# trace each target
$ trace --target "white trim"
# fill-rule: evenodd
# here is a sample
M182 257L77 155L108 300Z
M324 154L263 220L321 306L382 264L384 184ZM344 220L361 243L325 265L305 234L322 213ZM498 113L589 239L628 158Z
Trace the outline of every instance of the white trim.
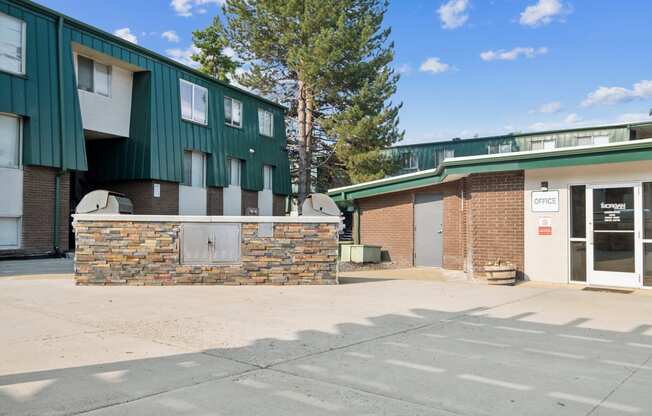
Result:
M181 78L178 80L180 81L179 94L180 112L182 120L198 124L204 126L208 126L209 112L209 90L202 86L191 82ZM205 118L203 122L196 119L195 110L195 89L199 89L205 91L206 95L205 112ZM181 85L183 83L188 84L191 88L191 99L190 106L191 114L190 118L184 117L182 106Z
M224 106L224 112L225 124L231 127L238 128L243 128L243 122L244 116L243 105L242 101L233 98L225 95L224 97L224 101L228 100L227 99L231 101L231 121L227 121L226 118L226 109L225 111L226 106ZM233 123L233 103L235 102L239 103L240 109L240 117L239 124L237 124Z
M25 76L27 71L26 70L27 44L26 21L15 17L5 13L0 12L0 14L16 21L20 22L21 26L21 71L19 72L14 71L4 68L0 68L1 72L18 75Z
M73 214L72 216L75 221L123 222L189 222L212 223L316 223L340 223L340 217L330 216L300 216L296 217L288 216L198 216L164 215L151 215L99 214Z

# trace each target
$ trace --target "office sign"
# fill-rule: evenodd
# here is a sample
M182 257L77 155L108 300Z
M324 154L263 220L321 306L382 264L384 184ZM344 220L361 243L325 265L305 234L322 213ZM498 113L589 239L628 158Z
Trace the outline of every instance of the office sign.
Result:
M532 212L559 212L559 191L532 191L532 201L531 208Z

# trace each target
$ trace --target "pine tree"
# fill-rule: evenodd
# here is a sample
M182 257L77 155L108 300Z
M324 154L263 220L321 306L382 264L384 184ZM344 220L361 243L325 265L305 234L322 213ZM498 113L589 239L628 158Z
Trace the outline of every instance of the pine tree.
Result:
M198 52L192 55L192 59L199 64L199 69L219 80L226 82L230 81L229 77L233 76L238 65L231 57L226 54L226 50L228 46L228 42L224 34L224 28L218 15L213 20L212 24L203 30L198 30L193 32L193 40Z
M310 191L314 171L343 169L349 181L358 182L382 177L396 169L394 161L386 157L381 150L402 139L403 133L398 130L398 112L401 105L393 105L389 99L394 94L399 77L390 66L393 59L393 44L389 42L390 29L382 26L388 4L387 0L227 0L224 9L226 24L223 34L239 58L246 62L245 71L237 79L240 84L276 99L289 109L288 140L292 148L289 153L295 156L299 206Z

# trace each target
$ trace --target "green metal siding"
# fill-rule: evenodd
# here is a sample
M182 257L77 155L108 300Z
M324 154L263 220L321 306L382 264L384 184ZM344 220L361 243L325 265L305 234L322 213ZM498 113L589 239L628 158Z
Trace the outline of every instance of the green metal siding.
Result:
M575 146L578 137L598 135L608 135L610 143L629 140L629 130L626 126L617 128L598 128L569 131L562 131L511 135L472 139L436 142L430 143L400 146L389 149L388 152L397 158L406 153L412 153L416 154L419 170L431 169L437 167L442 161L440 155L443 150L454 150L455 157L481 155L488 154L489 145L511 144L512 152L530 150L530 143L535 140L556 139L558 148Z
M520 154L469 160L453 160L447 161L437 169L416 174L389 178L379 183L373 183L353 185L339 190L333 190L328 193L335 201L341 203L383 194L418 188L440 183L450 175L462 176L481 173L553 168L588 165L605 164L652 160L652 142L648 141L644 142L633 141L614 147L594 149L586 148L575 148L547 154Z
M68 18L63 22L61 54L64 120L62 138L59 116L57 21L61 15L26 0L0 0L0 11L25 21L27 29L27 75L23 77L0 72L0 90L9 92L0 94L0 111L24 116L24 163L80 170L87 170L86 151L73 59L73 44L78 44L143 69L134 74L130 130L130 138L87 141L101 156L91 164L100 180L119 180L148 179L181 182L183 173L183 150L196 150L208 153L207 182L209 186L224 186L228 185L227 157L236 157L244 161L242 189L257 191L262 189L263 163L275 166L273 192L286 195L290 193L290 181L283 108L268 101L223 84L142 48ZM207 127L181 119L179 84L180 78L207 88L209 96ZM224 94L243 102L243 125L240 130L224 124ZM259 136L257 111L260 106L275 115L274 138Z
M57 23L55 18L0 0L0 12L4 13L22 20L26 23L26 76L21 76L0 72L0 112L17 114L23 117L23 163L27 165L37 165L86 170L86 159L83 144L83 136L76 131L69 130L69 126L75 127L74 118L65 119L63 164L61 160L61 128L59 116L60 107L59 102L57 52ZM65 109L68 116L78 109L78 103L74 103L71 97L67 97ZM66 90L74 83L74 78L63 76Z

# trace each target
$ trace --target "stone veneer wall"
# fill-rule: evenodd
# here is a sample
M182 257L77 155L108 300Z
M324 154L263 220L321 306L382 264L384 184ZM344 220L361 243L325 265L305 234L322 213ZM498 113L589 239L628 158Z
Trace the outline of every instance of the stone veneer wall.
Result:
M287 285L308 284L337 284L337 223L274 223L273 237L258 237L259 224L243 222L241 230L241 261L235 264L183 265L180 261L180 222L96 221L75 219L74 225L76 236L75 275L77 284L88 285L155 285L200 284L250 285L257 284Z

